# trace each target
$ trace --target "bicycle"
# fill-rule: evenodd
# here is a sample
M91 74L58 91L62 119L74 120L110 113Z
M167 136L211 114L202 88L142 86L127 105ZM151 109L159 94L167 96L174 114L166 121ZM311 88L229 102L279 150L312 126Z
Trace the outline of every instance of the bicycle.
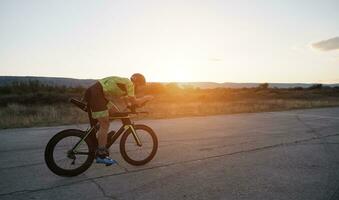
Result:
M96 134L100 127L98 121L92 118L90 108L84 103L75 99L69 101L84 111L87 112L90 124L90 127L85 131L77 129L67 129L59 132L50 139L45 149L45 161L49 169L54 173L60 176L68 176L66 177L76 176L86 171L92 164L95 157L95 151L98 145ZM116 131L112 131L108 133L107 148L110 148L115 141L122 135L120 142L120 152L124 160L129 164L137 166L143 165L151 161L154 157L158 148L158 140L154 131L148 126L141 124L134 124L131 120L131 114L147 114L147 112L136 112L136 106L128 106L129 112L118 112L112 116L110 116L110 120L116 119L120 119L123 125ZM142 149L148 150L143 156L139 156Z

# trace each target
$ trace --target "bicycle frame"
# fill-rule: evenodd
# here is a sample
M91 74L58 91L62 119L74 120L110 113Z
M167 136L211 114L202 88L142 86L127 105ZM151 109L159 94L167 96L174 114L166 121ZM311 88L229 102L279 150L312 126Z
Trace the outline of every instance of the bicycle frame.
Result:
M119 129L117 132L112 131L108 133L108 138L111 140L107 141L107 145L106 147L108 148L117 140L119 136L123 134L129 129L131 129L132 133L133 136L138 146L142 146L142 144L134 128L134 125L129 118L124 118L126 119L121 119L123 123L123 124Z
M106 147L108 148L118 139L120 135L124 134L128 129L131 129L133 137L136 142L136 143L139 147L143 146L134 128L134 125L131 120L129 114L120 112L115 116L110 117L110 120L116 119L120 119L122 121L122 125L118 130L117 132L112 131L108 133L108 139ZM97 120L92 118L90 109L86 107L86 111L87 111L91 127L84 133L86 133L84 137L73 147L71 151L75 154L87 154L85 153L79 152L77 151L78 147L82 144L87 137L91 137L91 139L93 139L97 141L96 134L99 129L99 125Z

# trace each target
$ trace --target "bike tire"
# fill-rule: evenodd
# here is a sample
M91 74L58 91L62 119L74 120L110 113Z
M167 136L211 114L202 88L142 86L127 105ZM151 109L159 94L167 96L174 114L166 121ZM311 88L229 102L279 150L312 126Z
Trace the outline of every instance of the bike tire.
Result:
M130 129L129 129L125 132L121 138L120 143L120 152L122 156L125 161L132 165L138 166L143 165L149 162L153 159L156 154L158 147L158 140L156 135L154 131L149 127L148 126L139 124L140 125L135 125L133 126L136 132L139 130L142 130L146 132L151 136L153 145L152 146L152 150L148 156L144 159L140 160L136 160L136 159L130 157L126 151L126 142L129 135L132 134L132 130Z
M68 176L66 177L76 176L86 171L92 164L95 157L95 143L88 136L85 140L85 142L88 148L89 152L88 156L85 162L80 166L74 169L69 170L58 166L55 161L54 156L54 151L57 144L64 139L68 137L74 136L79 138L79 140L85 136L85 132L80 130L74 129L68 129L60 132L53 136L48 143L45 149L45 156L44 154L46 164L51 171L57 175L62 176Z

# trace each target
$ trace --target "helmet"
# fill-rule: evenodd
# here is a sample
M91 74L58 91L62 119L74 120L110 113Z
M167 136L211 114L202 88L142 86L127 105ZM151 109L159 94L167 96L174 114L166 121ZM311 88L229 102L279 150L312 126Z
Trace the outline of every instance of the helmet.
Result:
M142 74L138 73L136 73L132 75L131 78L130 78L133 83L139 86L142 86L146 84L146 82L145 78Z

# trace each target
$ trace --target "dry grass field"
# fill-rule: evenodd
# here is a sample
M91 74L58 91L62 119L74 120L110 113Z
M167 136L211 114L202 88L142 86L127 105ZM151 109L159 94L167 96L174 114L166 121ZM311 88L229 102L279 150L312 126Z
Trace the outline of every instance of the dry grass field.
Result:
M64 124L78 123L82 123L86 122L86 115L79 109L71 105L33 105L29 106L27 105L13 104L9 104L9 105L0 109L0 116L2 120L0 120L0 128L28 127L37 126L48 126Z
M262 84L255 88L241 88L237 89L227 88L204 89L189 87L180 87L175 84L169 84L151 83L142 91L140 91L140 95L152 95L156 98L141 109L148 111L149 115L139 116L135 119L148 118L154 119L163 118L168 118L225 114L255 112L279 111L284 110L322 107L339 106L339 87L325 87L318 84L308 88L292 88L286 89L270 88L268 84ZM44 85L35 81L26 83L16 83L12 85L0 87L0 128L45 126L80 123L88 123L87 114L82 111L67 101L71 98L76 98L80 99L83 95L85 88L69 88Z
M322 107L339 106L339 99L335 100L278 100L246 100L227 102L219 102L199 103L195 102L179 103L154 103L150 104L145 107L146 110L150 111L150 118L168 118L190 116L199 116L210 115L227 114L242 113L257 112L278 111L294 109L304 109L309 108Z
M199 116L225 114L257 112L277 111L295 109L299 109L320 107L339 106L339 99L323 100L293 100L278 99L274 100L246 100L226 102L177 102L167 103L151 102L142 109L150 112L148 115L138 116L137 119L146 118L154 119L165 118L185 117L190 116ZM26 127L39 126L48 126L66 124L74 124L87 123L88 121L86 113L69 103L68 104L36 105L31 106L16 104L9 104L8 106L0 108L0 128Z

